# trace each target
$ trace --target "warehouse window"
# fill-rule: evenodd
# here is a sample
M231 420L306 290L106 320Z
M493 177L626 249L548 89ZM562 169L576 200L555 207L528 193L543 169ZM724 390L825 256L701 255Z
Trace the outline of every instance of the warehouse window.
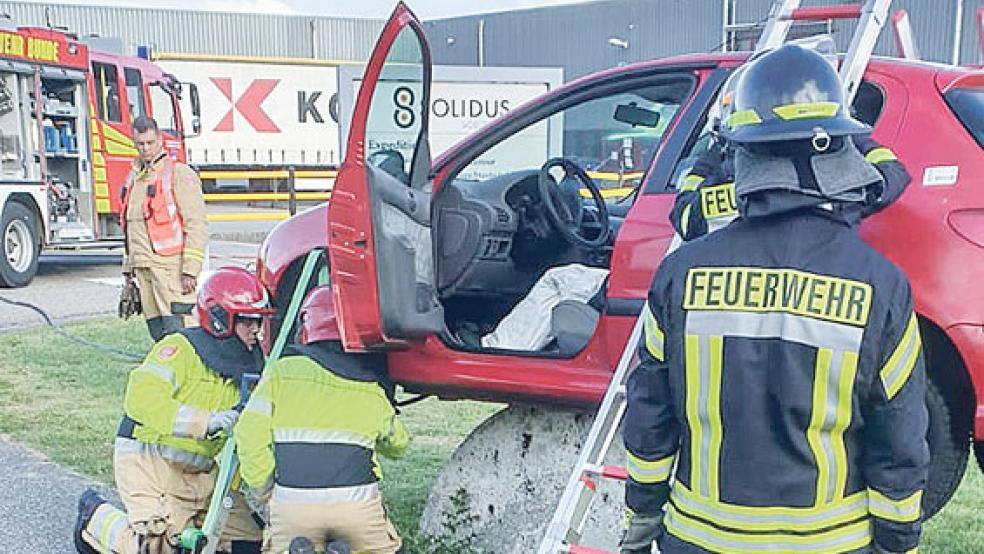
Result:
M109 122L118 123L122 121L121 117L118 72L115 65L97 62L92 63L95 88L97 114L101 120Z

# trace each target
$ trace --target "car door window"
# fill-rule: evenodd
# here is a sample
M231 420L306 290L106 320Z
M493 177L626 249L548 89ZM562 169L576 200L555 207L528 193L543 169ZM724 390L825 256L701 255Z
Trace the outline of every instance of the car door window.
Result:
M366 159L368 163L382 169L409 186L415 148L425 124L426 113L423 108L426 104L424 81L425 77L423 53L419 39L412 28L405 28L400 32L385 60L374 90L366 124L365 137ZM357 81L357 86L361 86L361 81Z
M560 156L578 163L603 188L634 186L640 182L668 128L690 93L695 80L689 75L677 75L635 84L627 84L625 88L559 108L549 115L530 123L481 153L458 173L457 178L466 181L479 181L493 178L513 171L537 169L549 159Z

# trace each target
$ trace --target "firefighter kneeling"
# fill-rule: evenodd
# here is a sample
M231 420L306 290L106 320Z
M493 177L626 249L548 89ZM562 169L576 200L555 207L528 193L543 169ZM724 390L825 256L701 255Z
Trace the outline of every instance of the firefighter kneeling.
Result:
M170 554L176 549L180 532L189 526L201 526L218 472L214 460L239 414L232 409L240 401L240 384L243 373L260 373L264 357L256 345L261 319L271 313L266 291L251 273L241 268L221 268L203 285L197 300L197 311L202 327L183 330L164 337L153 348L143 363L130 373L125 396L125 414L115 440L114 469L117 488L127 511L118 510L89 489L80 500L74 541L79 554L110 552L117 554ZM242 498L237 497L218 550L235 554L259 553L261 532L252 519Z
M385 512L379 488L381 472L374 453L393 458L403 456L410 439L391 402L383 355L345 353L341 345L330 287L316 287L302 305L300 343L292 353L271 365L252 395L235 428L242 478L258 498L269 502L269 526L263 552L280 554L292 546L292 552L312 552L311 544L322 552L328 539L346 541L356 553L391 554L401 549L401 540Z
M846 114L839 78L829 63L816 53L789 44L753 62L742 75L723 135L737 147L735 187L740 218L721 230L681 247L662 262L649 291L640 366L628 377L624 440L628 453L626 503L631 512L621 552L648 554L655 540L663 553L808 552L838 553L907 552L917 547L920 535L920 504L928 467L926 383L918 324L906 275L859 238L852 227L863 214L868 197L883 186L879 172L858 151L850 137L871 130Z

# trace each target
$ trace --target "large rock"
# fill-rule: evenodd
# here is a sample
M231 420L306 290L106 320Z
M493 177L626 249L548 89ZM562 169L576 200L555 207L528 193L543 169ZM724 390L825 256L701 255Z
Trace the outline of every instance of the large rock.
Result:
M594 416L515 405L495 414L474 430L455 452L432 488L420 525L423 533L497 554L528 554L536 551L576 461L583 441L587 435ZM624 483L603 478L599 484L580 545L616 551L623 510ZM607 463L624 465L625 454L619 433L608 456Z

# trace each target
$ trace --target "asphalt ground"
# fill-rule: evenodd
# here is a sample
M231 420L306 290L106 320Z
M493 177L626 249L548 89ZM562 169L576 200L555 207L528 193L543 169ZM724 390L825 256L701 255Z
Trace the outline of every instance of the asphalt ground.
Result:
M16 289L0 289L0 299L29 303L37 306L46 312L57 324L116 314L121 285L121 254L117 251L94 252L64 253L46 253L42 255L37 276L28 286ZM209 267L213 269L228 265L247 266L254 263L258 245L250 243L212 240L209 246ZM0 302L0 332L43 325L45 320L37 313L29 309Z
M27 287L16 289L0 289L0 298L34 304L46 311L58 323L110 315L116 312L122 279L120 275L121 249L98 249L89 251L46 251L42 254L37 276ZM208 214L231 215L243 215L245 220L231 221L214 221L209 223L210 241L210 267L214 269L225 265L249 265L254 261L258 245L280 220L263 218L286 214L285 202L237 203L212 203L208 205ZM43 318L34 311L0 302L0 332L45 324ZM311 203L301 203L299 209L310 207Z
M78 498L87 487L94 487L118 505L118 499L113 491L46 459L38 453L24 447L10 443L0 437L0 482L2 489L0 496L0 552L7 554L70 554L76 552L71 539L75 521Z

